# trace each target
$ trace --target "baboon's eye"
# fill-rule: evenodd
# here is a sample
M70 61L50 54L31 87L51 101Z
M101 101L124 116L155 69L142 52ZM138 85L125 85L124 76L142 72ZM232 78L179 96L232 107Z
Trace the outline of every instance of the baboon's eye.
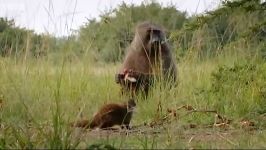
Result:
M147 41L150 40L151 34L151 30L147 30L146 35L146 39Z

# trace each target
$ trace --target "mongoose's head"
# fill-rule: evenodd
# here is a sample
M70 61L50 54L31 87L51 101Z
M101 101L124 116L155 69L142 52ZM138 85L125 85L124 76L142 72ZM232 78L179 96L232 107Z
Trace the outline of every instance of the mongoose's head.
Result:
M132 99L129 99L127 103L127 107L129 112L134 111L134 110L136 106L135 100L131 98Z

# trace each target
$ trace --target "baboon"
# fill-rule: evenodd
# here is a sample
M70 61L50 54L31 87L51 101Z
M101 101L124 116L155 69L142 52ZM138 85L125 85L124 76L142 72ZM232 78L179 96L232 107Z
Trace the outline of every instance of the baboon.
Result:
M157 76L161 76L164 80L168 80L176 82L177 78L177 68L168 44L166 40L166 36L164 30L160 26L147 21L143 22L136 26L135 34L134 38L130 45L127 49L127 53L125 57L121 68L116 76L116 82L121 84L123 89L129 89L134 92L140 89L144 91L147 95L149 87L151 83L152 77ZM131 77L135 78L137 80L133 83L132 81L124 79L127 73ZM124 82L129 81L126 83Z
M118 125L126 128L129 129L129 125L133 114L134 109L136 106L134 99L129 99L128 101L122 104L118 104L114 103L107 104L100 108L100 109L94 116L91 121L87 120L82 120L72 123L72 126L77 127L88 128L95 129L93 128L107 129L114 126L114 125Z

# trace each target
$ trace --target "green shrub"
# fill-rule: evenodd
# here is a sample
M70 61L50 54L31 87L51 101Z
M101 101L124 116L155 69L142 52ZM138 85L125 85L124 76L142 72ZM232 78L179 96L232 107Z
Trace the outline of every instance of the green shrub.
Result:
M238 116L243 116L248 115L254 113L266 113L266 63L259 64L247 63L242 64L236 64L232 67L224 66L219 67L216 71L212 73L211 86L209 92L211 97L210 102L216 109L220 109L219 111Z

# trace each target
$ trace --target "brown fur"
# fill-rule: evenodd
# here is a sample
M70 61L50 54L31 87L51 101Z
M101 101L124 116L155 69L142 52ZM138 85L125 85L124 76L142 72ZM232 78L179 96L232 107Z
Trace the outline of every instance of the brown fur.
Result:
M133 110L136 105L135 101L132 99L131 98L128 102L121 104L114 104L116 103L107 104L100 108L100 110L96 113L91 121L85 120L81 120L71 124L75 127L89 128L93 129L95 128L99 128L104 129L109 128L116 125L123 126L124 126L128 129L129 129L129 125L132 117L133 111Z
M172 54L166 41L165 33L161 27L157 25L153 24L149 22L143 22L136 27L135 36L132 42L128 48L124 61L118 75L124 74L125 70L131 70L136 73L140 75L149 75L146 77L150 78L151 75L161 75L165 79L171 79L176 82L177 76L177 70L175 61L173 59ZM147 90L150 84L147 84L143 86L138 86L143 88L147 95ZM134 90L139 90L135 88Z

